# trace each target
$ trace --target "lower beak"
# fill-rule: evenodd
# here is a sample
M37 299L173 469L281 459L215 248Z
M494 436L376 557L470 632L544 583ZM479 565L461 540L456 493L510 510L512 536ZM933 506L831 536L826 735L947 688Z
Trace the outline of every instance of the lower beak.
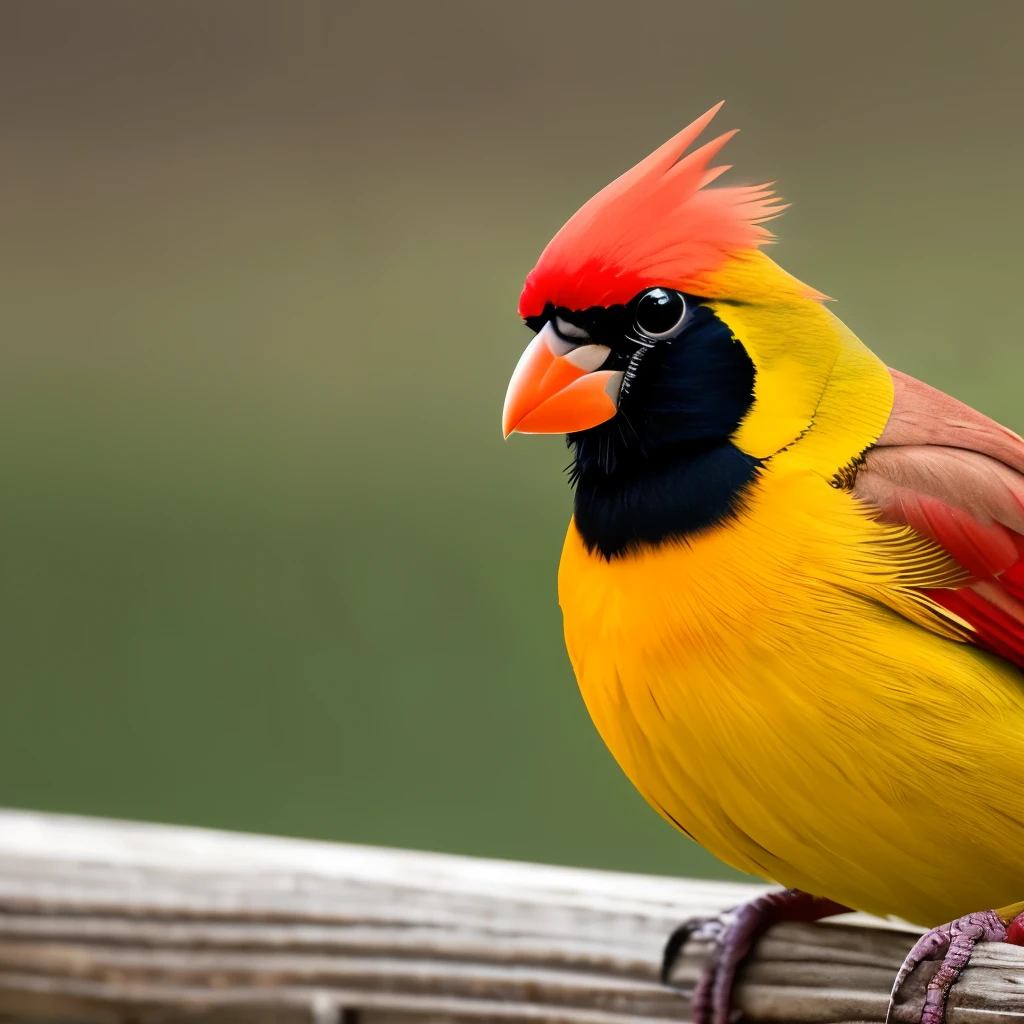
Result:
M599 370L610 353L609 347L593 344L576 345L561 338L550 321L534 338L521 356L510 381L503 410L503 433L506 438L514 431L525 433L567 433L585 430L611 419L617 413L619 393L624 375L621 371Z

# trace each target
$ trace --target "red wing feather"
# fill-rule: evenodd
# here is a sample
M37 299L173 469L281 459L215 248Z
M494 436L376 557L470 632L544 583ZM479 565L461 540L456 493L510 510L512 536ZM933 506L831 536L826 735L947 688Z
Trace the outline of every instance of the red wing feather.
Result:
M1024 439L950 396L898 371L891 371L895 387L894 408L878 444L868 452L854 482L854 495L878 509L885 520L906 524L937 542L974 577L958 590L929 590L929 596L974 626L976 642L1024 667Z

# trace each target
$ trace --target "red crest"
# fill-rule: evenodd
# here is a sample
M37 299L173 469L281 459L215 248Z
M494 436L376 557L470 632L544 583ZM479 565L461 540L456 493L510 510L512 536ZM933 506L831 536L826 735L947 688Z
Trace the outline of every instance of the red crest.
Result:
M518 305L521 317L540 315L547 304L575 310L626 303L645 288L661 286L687 291L704 276L717 270L731 255L758 247L773 237L762 224L785 209L767 186L706 187L729 167L708 165L735 132L727 132L687 155L681 156L721 108L721 102L597 194L575 213L548 244L528 276Z

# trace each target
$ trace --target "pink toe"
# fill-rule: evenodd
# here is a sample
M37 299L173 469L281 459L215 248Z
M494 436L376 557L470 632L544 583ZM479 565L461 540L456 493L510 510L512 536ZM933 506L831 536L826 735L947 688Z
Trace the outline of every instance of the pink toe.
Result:
M1008 929L994 911L985 911L967 915L951 923L931 930L922 936L907 955L894 984L886 1019L890 1022L898 994L907 978L920 963L941 958L941 965L928 985L925 1002L919 1024L945 1024L945 1010L949 992L967 964L977 941L1004 941Z

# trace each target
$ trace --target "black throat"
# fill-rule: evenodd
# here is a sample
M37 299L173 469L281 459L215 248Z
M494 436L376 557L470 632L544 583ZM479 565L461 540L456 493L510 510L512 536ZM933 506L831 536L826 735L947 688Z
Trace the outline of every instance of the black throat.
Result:
M724 322L699 299L687 296L690 318L681 334L641 354L634 377L627 380L615 418L595 428L566 436L574 457L570 472L576 488L574 507L576 525L588 549L610 559L648 545L689 537L736 515L743 493L755 477L760 461L740 451L729 439L753 402L754 365Z

